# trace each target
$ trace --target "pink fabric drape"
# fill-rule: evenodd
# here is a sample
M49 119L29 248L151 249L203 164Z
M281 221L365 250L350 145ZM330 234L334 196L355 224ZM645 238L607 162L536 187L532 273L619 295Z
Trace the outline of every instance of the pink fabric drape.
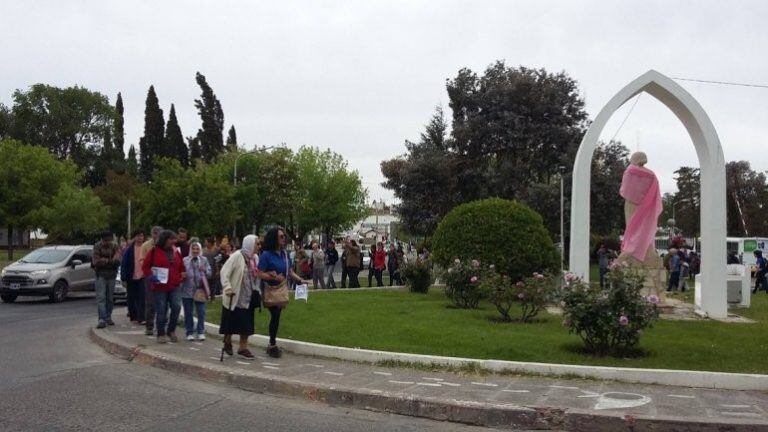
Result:
M641 262L645 260L648 250L654 242L657 228L658 217L663 210L658 180L652 171L643 167L631 165L624 172L620 190L620 194L624 199L637 205L635 211L627 224L621 249L623 253L629 253Z

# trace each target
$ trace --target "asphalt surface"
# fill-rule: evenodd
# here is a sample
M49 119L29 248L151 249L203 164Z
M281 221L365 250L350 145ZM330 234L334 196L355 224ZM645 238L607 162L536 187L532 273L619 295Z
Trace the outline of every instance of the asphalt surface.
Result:
M154 368L130 363L108 355L88 339L88 328L96 322L95 301L92 296L68 300L60 304L50 304L43 300L20 298L13 304L0 304L0 431L7 431L169 431L173 430L222 431L264 430L269 431L480 431L486 429L386 414L335 408L322 404L262 395L193 380ZM114 314L125 314L125 307L117 307Z

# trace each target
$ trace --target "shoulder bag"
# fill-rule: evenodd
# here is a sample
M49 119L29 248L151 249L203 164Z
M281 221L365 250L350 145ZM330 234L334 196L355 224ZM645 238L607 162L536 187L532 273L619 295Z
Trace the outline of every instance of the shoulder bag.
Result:
M272 307L278 307L283 308L289 303L288 278L290 273L290 269L288 261L286 256L286 273L285 278L278 286L272 286L268 284L265 284L264 298L263 301L265 306L269 308Z

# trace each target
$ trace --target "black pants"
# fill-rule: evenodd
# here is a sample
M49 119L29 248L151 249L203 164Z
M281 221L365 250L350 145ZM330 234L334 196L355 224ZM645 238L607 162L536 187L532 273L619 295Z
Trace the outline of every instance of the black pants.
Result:
M359 275L360 269L357 267L348 267L347 270L347 274L349 278L349 287L352 288L358 288L360 287L359 282Z
M130 320L141 322L145 320L145 299L146 289L144 279L140 279L136 280L128 280L126 289L127 293L127 300L128 312Z
M348 269L346 265L342 265L341 268L341 288L346 288L347 286Z
M280 319L282 307L269 307L268 309L270 313L269 331L269 335L270 339L269 341L270 345L276 345L276 338L279 326Z
M600 268L599 271L599 276L600 286L602 289L605 285L605 277L609 270L606 268Z
M402 280L399 269L394 269L394 270L391 268L388 270L390 279L389 284L389 286L393 286L395 283L397 287L403 285Z
M143 279L145 287L145 315L146 326L147 330L153 330L154 326L155 318L155 301L153 292L151 290L151 283L148 278Z
M667 291L677 291L677 289L679 282L680 276L680 272L678 271L674 271L670 273L669 283L668 286Z
M381 269L371 269L373 268L369 269L368 278L368 286L371 287L372 285L372 278L375 277L377 284L378 288L383 286L383 270Z
M758 292L761 287L768 292L768 282L766 279L766 272L763 270L761 270L756 272L755 277L756 275L756 279L755 286L753 292Z

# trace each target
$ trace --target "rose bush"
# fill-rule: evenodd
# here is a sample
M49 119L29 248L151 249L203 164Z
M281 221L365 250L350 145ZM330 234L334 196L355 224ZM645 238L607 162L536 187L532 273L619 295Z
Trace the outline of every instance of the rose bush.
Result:
M520 304L521 312L519 321L530 322L552 299L556 293L556 285L553 278L534 272L533 276L516 282L509 277L498 272L492 265L485 273L480 284L482 295L494 305L504 321L514 320L510 313L511 308L516 304Z
M644 297L640 293L645 278L631 267L620 265L614 267L606 276L605 289L596 284L590 284L569 273L565 275L565 284L560 294L564 315L563 325L582 339L588 352L600 355L611 355L620 356L630 353L637 345L645 329L650 328L659 315L658 304L660 299L654 295Z
M480 283L483 271L478 260L472 260L464 262L456 258L451 265L442 273L442 278L445 283L445 293L449 300L455 305L460 308L473 309L477 307L482 297L482 293L480 287Z

